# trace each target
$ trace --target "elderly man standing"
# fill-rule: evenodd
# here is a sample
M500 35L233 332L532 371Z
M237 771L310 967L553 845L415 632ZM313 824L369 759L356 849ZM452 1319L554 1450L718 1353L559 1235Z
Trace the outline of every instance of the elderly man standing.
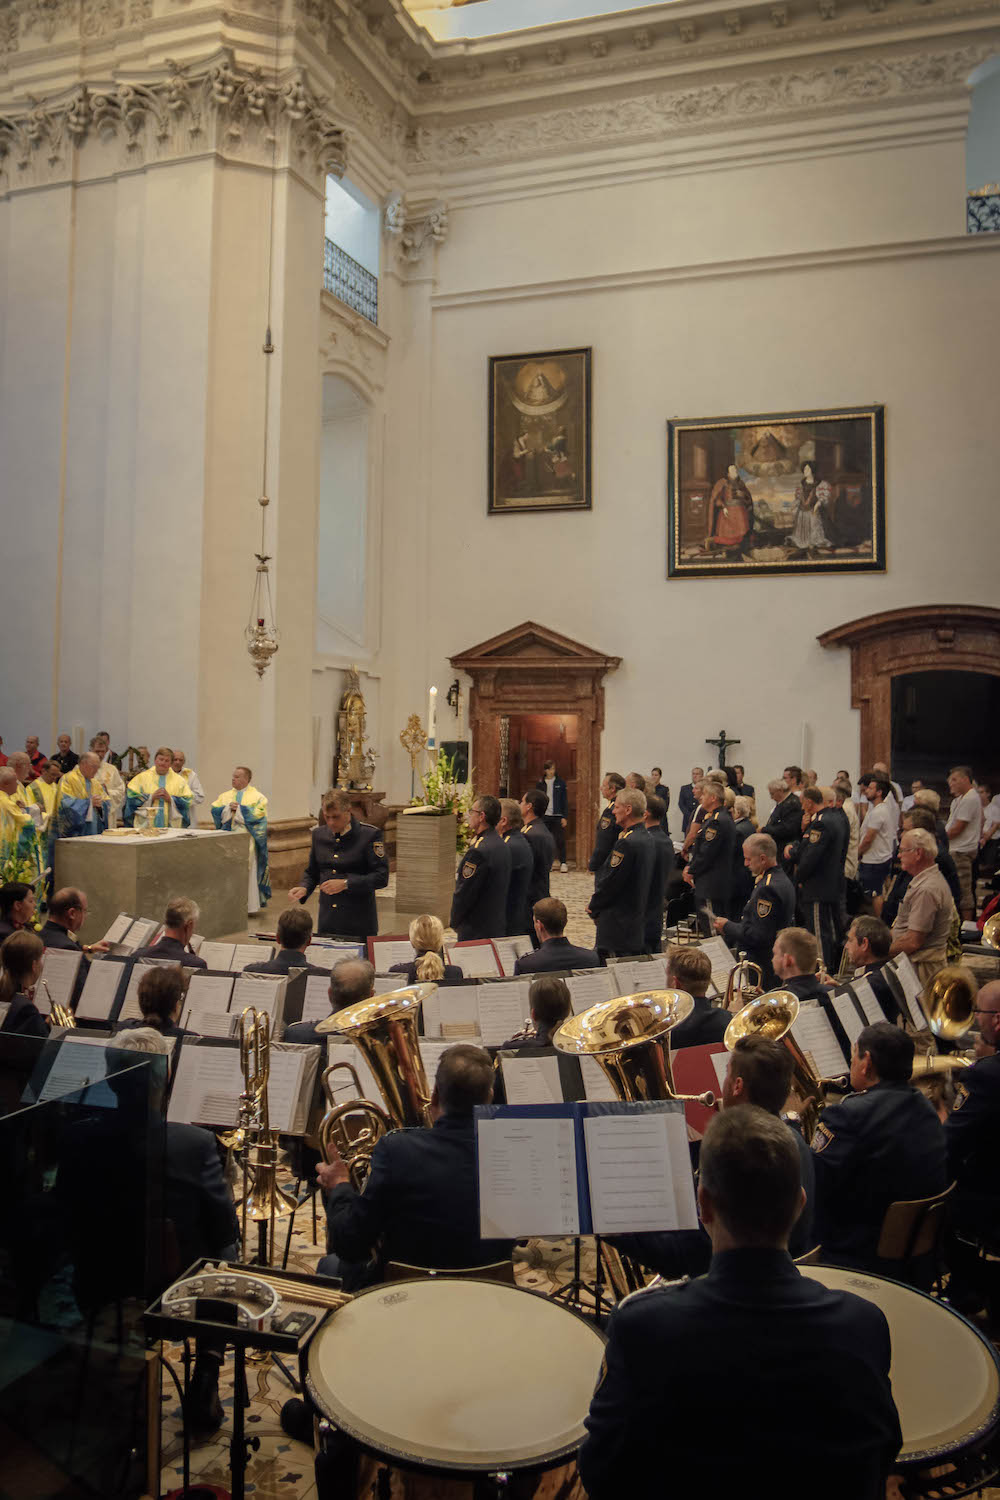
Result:
M983 809L978 793L974 787L971 768L967 766L957 766L949 773L948 782L952 797L952 801L946 830L951 854L957 870L961 891L961 915L964 920L974 920L976 912L975 894L973 883L973 862L978 851L983 819Z
M705 814L693 846L689 863L684 875L685 882L693 886L695 906L703 931L707 934L716 915L729 916L732 896L734 855L737 837L734 823L725 805L725 792L722 783L709 776L702 783L700 802Z
M65 775L76 768L79 762L79 756L72 750L71 737L67 734L60 734L57 738L57 750L51 758L57 761L60 767L61 774Z
M237 766L232 773L232 787L218 796L210 807L216 829L230 831L244 827L251 838L250 872L248 894L248 913L255 913L270 900L271 892L269 877L267 834L267 798L251 784L252 772L247 766ZM194 772L188 785L194 790ZM175 751L173 769L177 770L177 755Z
M173 751L168 747L160 747L156 752L153 766L139 773L128 783L123 820L125 826L165 828L170 827L189 827L193 796L188 783L172 769Z
M119 770L110 757L110 739L106 732L101 731L91 739L90 748L100 759L96 778L106 793L108 800L108 828L116 827L121 817L125 799L125 786Z
M922 984L926 985L947 961L946 946L955 911L951 890L936 864L937 848L935 837L923 829L911 828L902 835L899 856L902 868L911 878L892 929L891 957L902 952L908 954Z
M186 765L186 751L174 748L172 752L172 770L187 782L191 792L193 801L193 807L200 806L205 800L206 794L195 769Z
M775 940L779 932L791 926L794 920L796 903L795 890L789 878L777 864L777 851L774 841L769 835L757 833L748 837L742 845L744 864L755 880L753 890L738 920L715 917L713 927L736 952L745 951L749 959L761 968L765 987L772 988L775 984L772 955Z
M640 790L626 787L617 793L614 812L619 834L604 866L598 874L594 891L586 912L596 922L596 946L602 957L640 954L643 950L643 936L649 889L656 857L656 849L645 826L646 798Z
M107 827L108 799L97 778L100 762L95 752L85 752L74 769L62 776L58 785L55 806L50 822L50 865L54 859L54 841L59 838L87 836L101 833Z
M42 873L42 858L38 833L34 819L25 804L14 768L8 765L0 769L0 883L21 882L33 888L39 881Z

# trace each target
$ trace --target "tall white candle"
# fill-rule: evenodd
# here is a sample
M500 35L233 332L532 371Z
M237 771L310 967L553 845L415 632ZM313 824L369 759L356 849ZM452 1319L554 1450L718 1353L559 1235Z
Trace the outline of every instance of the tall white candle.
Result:
M429 750L435 750L436 722L437 686L431 686L429 692L427 744Z

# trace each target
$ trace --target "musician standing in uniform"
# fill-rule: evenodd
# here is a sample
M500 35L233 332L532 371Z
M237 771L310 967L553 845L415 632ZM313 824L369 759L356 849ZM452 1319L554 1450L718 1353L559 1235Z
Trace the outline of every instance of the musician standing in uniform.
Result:
M775 804L769 818L760 831L773 838L783 867L788 874L788 864L784 857L786 845L797 840L801 834L802 805L792 786L784 778L768 782L768 792Z
M595 874L602 868L617 838L618 830L614 815L614 800L618 791L625 787L625 778L616 772L607 772L600 786L601 796L607 800L607 805L602 810L597 822L593 851L588 862L588 869Z
M550 873L555 851L554 842L544 820L545 794L533 788L523 794L520 805L523 821L523 833L528 842L533 860L533 868L528 890L528 905L532 908L536 901L547 898L550 894Z
M732 885L733 852L736 835L733 820L725 805L725 795L722 782L707 776L702 785L700 800L704 815L684 876L685 882L693 886L695 905L704 933L710 931L710 924L716 915L728 916Z
M655 846L645 826L646 799L644 793L632 788L624 788L616 795L614 812L619 835L598 878L587 912L597 923L596 945L602 960L612 955L634 955L642 951L649 887L656 858Z
M789 1234L803 1203L798 1149L787 1126L764 1110L747 1105L725 1110L708 1127L700 1151L699 1213L713 1244L708 1274L679 1286L648 1289L625 1299L612 1314L604 1363L586 1422L589 1435L578 1453L579 1474L590 1500L619 1500L623 1497L765 1495L771 1500L795 1500L806 1488L812 1500L880 1500L902 1437L889 1379L890 1337L885 1317L875 1305L849 1293L834 1292L800 1273L788 1254ZM719 1406L707 1395L720 1370L743 1367L745 1392L727 1405L721 1426Z
M662 945L663 918L668 878L674 863L673 844L664 826L666 811L665 803L658 796L650 795L647 799L645 826L653 843L656 854L650 884L644 927L644 952L660 953Z
M476 798L468 815L468 823L473 839L459 863L450 919L459 941L502 936L506 933L508 891L511 871L511 854L496 829L501 815L501 802L490 794Z
M777 863L777 849L773 840L768 834L754 833L743 842L744 863L755 879L755 885L739 919L734 921L718 916L713 923L714 929L735 952L745 951L750 960L762 968L764 989L774 988L776 982L772 964L772 952L777 933L793 923L795 911L795 893L791 881Z
M324 794L322 809L323 823L312 831L310 858L301 884L289 890L289 900L304 901L317 886L320 891L318 933L364 939L379 932L375 892L388 884L389 866L381 830L354 817L348 792L336 790Z
M506 906L506 936L530 934L532 926L531 909L528 897L534 866L532 851L522 831L523 818L518 803L511 798L501 798L501 815L496 829L510 854L510 875Z
M803 811L810 816L801 838L786 851L794 864L803 924L818 940L827 972L837 972L841 945L840 914L846 839L846 818L839 817L832 807L824 807L826 788L806 787L802 793Z

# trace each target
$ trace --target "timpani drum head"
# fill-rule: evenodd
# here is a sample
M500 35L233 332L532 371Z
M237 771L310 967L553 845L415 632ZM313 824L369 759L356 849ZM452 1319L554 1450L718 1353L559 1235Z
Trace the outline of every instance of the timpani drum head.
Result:
M307 1356L307 1386L317 1409L337 1427L374 1452L407 1463L439 1469L479 1472L550 1464L575 1451L585 1436L583 1424L598 1377L604 1349L604 1337L579 1315L538 1294L508 1285L484 1281L435 1278L389 1283L366 1291L336 1311L312 1340Z
M948 1306L901 1283L861 1272L819 1265L801 1265L800 1272L833 1290L853 1293L878 1305L888 1321L892 1348L890 1377L903 1435L899 1465L913 1465L956 1454L984 1438L1000 1419L1000 1363L996 1350L974 1326Z

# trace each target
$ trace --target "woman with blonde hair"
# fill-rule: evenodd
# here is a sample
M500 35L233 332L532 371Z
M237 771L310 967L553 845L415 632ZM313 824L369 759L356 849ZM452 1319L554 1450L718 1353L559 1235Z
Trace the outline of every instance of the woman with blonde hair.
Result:
M33 1002L33 995L41 977L44 954L44 946L40 937L24 929L11 934L0 947L0 961L2 968L0 979L0 1003L10 1003L0 1028L0 1032L47 1038L50 1032L44 1017Z
M464 976L460 967L446 962L443 948L444 940L444 927L439 918L432 914L422 914L412 921L409 928L409 940L416 953L415 959L409 963L402 963L391 966L389 973L405 973L407 985L422 982L461 981Z

